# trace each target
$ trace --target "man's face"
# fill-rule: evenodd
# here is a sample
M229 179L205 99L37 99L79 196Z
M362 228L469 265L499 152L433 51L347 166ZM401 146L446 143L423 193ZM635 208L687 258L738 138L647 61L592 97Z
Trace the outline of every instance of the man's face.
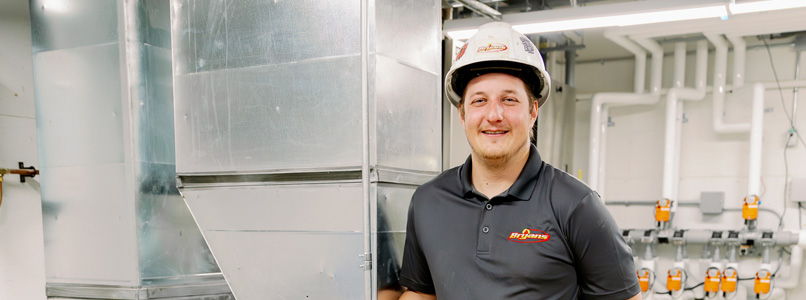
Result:
M460 119L466 133L467 138L474 154L483 159L492 160L498 160L510 158L527 148L529 137L529 133L537 117L537 102L530 103L524 82L516 76L500 73L489 73L474 78L467 85L463 99L462 108L465 112L460 114Z

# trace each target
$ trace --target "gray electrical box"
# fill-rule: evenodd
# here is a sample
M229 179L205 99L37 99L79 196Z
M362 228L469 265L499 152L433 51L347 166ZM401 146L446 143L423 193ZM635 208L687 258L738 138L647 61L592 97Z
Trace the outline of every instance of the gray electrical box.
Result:
M724 198L724 192L702 192L701 194L700 209L703 214L720 214L723 212Z
M806 178L793 178L790 182L790 200L794 202L806 202Z

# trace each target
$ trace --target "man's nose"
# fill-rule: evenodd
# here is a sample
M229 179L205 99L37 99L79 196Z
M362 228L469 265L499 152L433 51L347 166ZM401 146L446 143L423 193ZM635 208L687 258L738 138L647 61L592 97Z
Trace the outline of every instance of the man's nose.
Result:
M503 117L503 108L504 110L502 103L499 102L501 101L492 101L487 107L487 112L486 116L489 121L500 121Z

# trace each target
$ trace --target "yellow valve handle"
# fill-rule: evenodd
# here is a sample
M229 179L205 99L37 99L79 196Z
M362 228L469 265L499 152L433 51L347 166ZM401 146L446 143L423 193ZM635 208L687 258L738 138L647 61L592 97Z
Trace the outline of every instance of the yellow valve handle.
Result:
M721 280L719 272L717 269L709 269L706 273L704 284L704 288L705 292L719 292L720 280Z
M646 292L649 290L650 280L650 273L647 269L643 269L636 272L639 280L639 284L642 292Z
M658 222L668 222L670 219L671 201L667 200L669 199L663 199L665 200L660 200L656 202L655 213L655 220Z
M734 269L730 268L724 271L721 282L721 290L726 293L731 293L736 291L737 282L738 278L737 279L737 274Z
M763 270L756 273L754 288L755 294L765 294L769 293L770 289L770 272Z
M672 269L667 272L668 276L667 277L667 290L672 291L677 291L681 290L682 284L682 276L680 269L676 268Z
M753 200L751 203L748 203L748 199L744 197L744 203L742 209L742 214L744 219L747 220L756 220L758 216L758 214L759 198L754 195L752 196Z

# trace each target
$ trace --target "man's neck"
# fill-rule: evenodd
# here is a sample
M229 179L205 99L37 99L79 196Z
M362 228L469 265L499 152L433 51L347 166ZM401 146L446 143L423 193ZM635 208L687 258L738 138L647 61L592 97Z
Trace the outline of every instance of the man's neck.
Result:
M489 199L500 194L512 186L525 166L529 156L530 147L527 145L511 157L494 160L485 159L471 153L472 166L471 173L471 178L474 188Z

